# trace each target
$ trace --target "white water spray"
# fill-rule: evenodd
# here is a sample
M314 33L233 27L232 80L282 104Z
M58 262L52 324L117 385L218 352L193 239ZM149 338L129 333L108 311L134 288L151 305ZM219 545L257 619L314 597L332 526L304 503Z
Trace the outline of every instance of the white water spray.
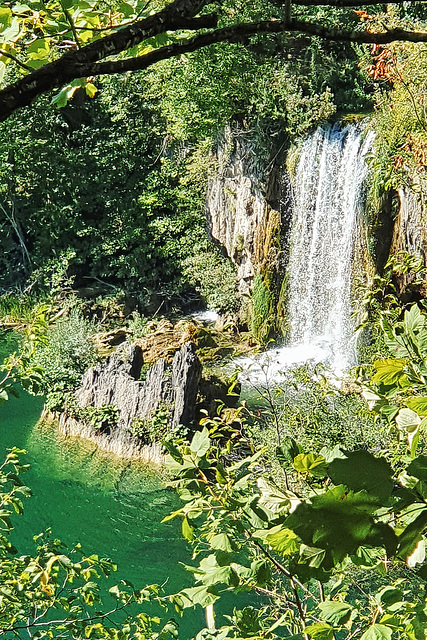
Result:
M368 170L365 159L372 146L373 133L362 134L364 127L352 125L342 128L338 125L329 125L318 129L304 141L294 179L291 234L290 238L288 316L290 324L290 333L287 346L269 351L265 355L269 365L269 376L308 361L315 363L323 362L338 376L356 363L356 356L351 304L351 284L353 253L358 221L363 206L364 184Z
M289 274L290 278L288 312L291 326L290 345L304 345L309 353L311 346L324 349L327 362L335 372L341 373L356 363L354 339L354 326L351 316L351 284L353 252L358 220L363 207L363 187L367 174L366 155L372 145L373 133L363 136L363 128L352 125L342 129L336 126L325 128L320 128L304 142L296 174L290 249Z

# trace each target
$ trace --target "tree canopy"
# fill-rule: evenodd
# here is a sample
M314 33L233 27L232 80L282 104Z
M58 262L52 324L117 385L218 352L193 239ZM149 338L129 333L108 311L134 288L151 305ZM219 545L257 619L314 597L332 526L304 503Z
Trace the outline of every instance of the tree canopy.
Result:
M217 5L206 0L175 0L168 4L130 0L107 5L97 0L30 0L25 4L18 2L3 3L0 7L0 73L4 78L4 85L0 92L0 120L5 120L18 109L29 104L37 97L53 89L63 89L55 99L61 107L80 87L84 87L87 94L92 97L97 90L94 80L95 76L147 69L160 60L176 57L221 42L248 44L253 36L273 34L304 34L338 42L384 44L399 40L415 42L427 42L427 31L407 25L392 28L374 20L363 10L353 11L361 7L352 0L293 0L279 0L245 3L234 0ZM421 7L425 2L409 3L397 0L392 4ZM307 11L312 6L329 8L329 13ZM380 9L382 5L369 0L362 6L376 5Z

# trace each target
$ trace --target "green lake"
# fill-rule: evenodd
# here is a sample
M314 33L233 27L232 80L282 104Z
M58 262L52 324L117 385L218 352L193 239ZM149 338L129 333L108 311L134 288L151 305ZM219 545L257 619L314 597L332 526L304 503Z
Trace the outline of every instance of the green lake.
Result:
M85 553L111 558L119 567L113 577L112 585L124 577L140 587L152 583L164 585L164 591L169 594L194 583L192 577L179 563L191 563L191 550L182 537L178 520L161 524L162 518L176 508L179 502L174 492L164 488L159 474L154 468L135 462L123 461L113 456L97 452L92 444L78 439L66 439L59 435L54 427L37 423L43 407L43 400L21 391L19 398L12 398L0 407L0 451L3 456L8 448L17 446L27 451L25 461L30 464L30 470L22 477L34 495L25 501L24 515L15 517L12 541L20 553L29 553L34 549L32 537L50 527L53 535L69 547L80 541ZM204 626L204 612L200 609L187 611L183 619L176 618L180 626L180 638L187 638Z

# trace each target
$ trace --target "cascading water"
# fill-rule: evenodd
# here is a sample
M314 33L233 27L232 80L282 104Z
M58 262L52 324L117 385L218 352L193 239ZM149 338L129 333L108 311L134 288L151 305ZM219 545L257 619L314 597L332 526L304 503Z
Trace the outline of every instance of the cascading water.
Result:
M366 155L372 146L373 134L363 135L363 126L348 125L345 129L335 125L319 129L303 143L295 178L292 227L290 241L288 314L291 326L289 343L307 353L307 358L321 359L327 362L335 372L340 373L346 370L356 362L354 339L354 326L351 316L351 284L353 252L359 216L363 205L364 184L367 174Z
M270 375L305 362L324 362L339 376L356 362L351 303L351 284L352 264L358 221L363 206L364 186L368 170L365 159L373 144L373 132L364 133L364 125L349 125L343 129L338 124L320 127L303 142L294 180L292 199L292 219L289 246L288 276L289 280L288 298L289 338L286 346L265 353ZM254 376L257 367L251 367Z

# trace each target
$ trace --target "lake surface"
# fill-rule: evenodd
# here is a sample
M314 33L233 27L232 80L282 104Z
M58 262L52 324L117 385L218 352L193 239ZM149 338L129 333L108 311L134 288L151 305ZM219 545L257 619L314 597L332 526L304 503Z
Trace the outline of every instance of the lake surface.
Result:
M182 568L180 562L192 564L190 547L185 544L180 532L180 521L160 522L166 515L178 507L179 501L175 493L164 488L160 475L156 469L140 463L121 460L114 456L97 452L93 444L76 438L65 438L59 435L54 427L37 423L43 407L43 400L21 391L19 398L12 398L0 407L0 454L3 458L7 449L15 445L27 451L25 461L30 464L30 470L21 478L32 490L33 496L25 501L23 516L14 517L15 529L12 540L20 553L30 553L33 548L32 537L50 527L55 538L59 538L69 547L80 541L85 553L111 558L119 567L113 578L114 584L124 577L140 587L148 584L164 584L165 593L172 593L186 586L194 586L192 576ZM204 612L200 609L188 612L179 622L183 638L188 637L204 626Z

